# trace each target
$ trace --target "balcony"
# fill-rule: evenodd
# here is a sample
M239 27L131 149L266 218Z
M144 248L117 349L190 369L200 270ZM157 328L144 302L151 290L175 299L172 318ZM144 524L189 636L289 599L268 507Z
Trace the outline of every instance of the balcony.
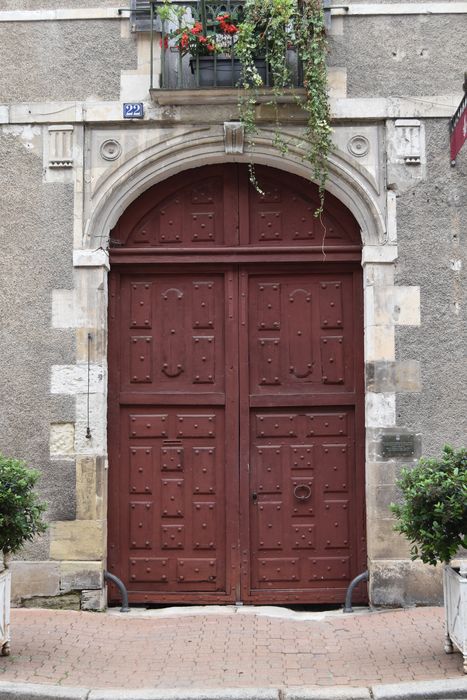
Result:
M242 63L237 53L238 27L244 16L244 2L240 0L228 0L224 2L210 2L206 0L173 0L169 3L158 0L132 0L131 24L133 31L150 32L150 91L197 91L204 90L214 91L218 98L223 94L241 86L244 80ZM291 90L302 87L303 79L301 63L296 49L291 41L285 51L287 71L287 87ZM255 69L261 78L261 88L266 96L274 82L271 74L269 56L270 48L266 37L263 43L261 54L255 61ZM325 16L330 19L329 0L325 0Z

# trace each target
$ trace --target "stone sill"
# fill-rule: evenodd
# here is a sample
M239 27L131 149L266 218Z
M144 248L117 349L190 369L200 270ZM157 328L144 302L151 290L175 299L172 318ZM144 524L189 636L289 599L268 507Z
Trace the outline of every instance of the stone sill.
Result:
M150 94L153 102L160 105L204 105L208 104L225 105L238 104L239 99L242 95L246 95L246 91L238 88L219 88L213 87L211 88L165 90L167 89L151 89ZM277 103L282 104L287 104L294 103L304 95L304 88L287 89L282 96L277 97ZM256 97L256 103L266 103L270 102L274 92L270 88L259 91Z

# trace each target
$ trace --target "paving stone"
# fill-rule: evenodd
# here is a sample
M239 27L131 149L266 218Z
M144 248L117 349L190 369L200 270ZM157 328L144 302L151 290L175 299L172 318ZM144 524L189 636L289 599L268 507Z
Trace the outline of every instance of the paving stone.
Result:
M249 700L248 692L254 691L255 700L269 700L269 695L258 695L258 689L271 694L274 700L281 688L281 700L344 700L368 698L367 687L377 688L374 700L383 700L384 685L417 680L416 686L423 689L425 681L449 680L453 688L462 687L465 695L446 695L441 697L467 697L461 653L444 654L444 609L438 607L345 614L339 611L302 615L282 609L282 618L239 614L234 607L227 606L220 615L201 608L195 613L167 616L167 610L135 610L123 615L115 611L102 614L71 610L12 609L12 656L2 658L0 669L2 681L55 684L65 687L88 687L95 691L88 700L132 697L122 691L138 691L141 700L149 698L143 692L156 692L155 700L234 700L238 697L226 694L225 688L243 692L242 700ZM119 696L102 693L118 689Z

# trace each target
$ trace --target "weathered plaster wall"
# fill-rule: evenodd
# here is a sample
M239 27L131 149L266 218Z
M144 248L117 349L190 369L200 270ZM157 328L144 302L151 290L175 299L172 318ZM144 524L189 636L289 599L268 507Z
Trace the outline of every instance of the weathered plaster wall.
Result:
M449 164L449 136L446 121L434 121L427 122L427 180L400 194L398 201L398 227L399 259L396 271L397 283L404 284L410 280L421 287L421 326L409 332L404 328L399 328L396 337L398 355L420 358L422 372L422 393L398 396L397 407L398 422L422 433L422 447L424 455L437 455L446 441L457 446L465 444L467 432L467 305L467 242L466 238L467 206L467 156L462 151L454 168Z
M0 103L24 102L33 101L43 102L65 100L109 100L118 99L120 95L120 71L136 68L135 37L121 38L121 20L116 20L0 23L0 65L9 66L9 70L2 70L0 78Z
M49 504L48 520L75 518L75 467L73 461L59 456L51 460L49 454L50 423L60 423L74 420L74 405L68 398L50 396L50 365L74 362L74 341L70 332L52 330L50 300L53 287L71 285L71 266L73 186L63 184L44 184L42 180L42 131L40 127L4 127L0 134L0 160L2 164L0 180L0 238L2 277L0 301L0 342L1 352L0 375L0 394L3 400L0 415L0 449L4 454L22 458L42 472L40 491ZM48 558L48 536L24 550L22 556L26 558Z
M419 96L458 93L461 88L465 59L465 45L461 38L467 34L467 15L449 15L361 17L343 17L343 35L330 37L330 48L329 65L346 67L348 97L399 96L406 95ZM448 41L450 37L458 37L459 40Z

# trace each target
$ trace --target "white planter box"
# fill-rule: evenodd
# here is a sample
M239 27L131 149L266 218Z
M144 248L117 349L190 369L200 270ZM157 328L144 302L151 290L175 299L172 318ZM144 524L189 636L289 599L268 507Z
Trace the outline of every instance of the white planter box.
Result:
M444 595L446 616L446 638L445 649L446 653L451 653L455 650L453 644L463 655L463 667L464 673L467 673L467 578L463 570L463 575L449 565L445 565L443 572Z
M11 572L5 569L0 575L0 653L4 656L9 655L10 651L10 602L11 580Z

